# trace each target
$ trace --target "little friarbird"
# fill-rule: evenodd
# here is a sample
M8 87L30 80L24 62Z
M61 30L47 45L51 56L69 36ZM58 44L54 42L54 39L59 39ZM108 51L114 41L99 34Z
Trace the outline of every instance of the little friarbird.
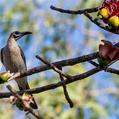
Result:
M24 36L24 35L28 35L32 33L30 32L22 32L16 31L12 33L11 34L8 39L7 42L6 46L1 49L1 60L7 71L9 70L11 74L13 72L25 71L27 70L26 61L24 54L24 53L21 48L17 43L17 40ZM15 80L17 83L20 90L30 89L28 88L30 88L27 81L27 77L22 77L24 78L19 78ZM34 99L34 97L31 105L31 106L33 109L37 109L37 105Z

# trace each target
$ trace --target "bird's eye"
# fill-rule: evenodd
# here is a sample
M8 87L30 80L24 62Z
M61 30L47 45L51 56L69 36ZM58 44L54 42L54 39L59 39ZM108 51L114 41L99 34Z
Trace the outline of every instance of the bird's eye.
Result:
M15 38L19 38L20 34L20 32L19 31L15 31L13 34L14 39Z
M13 33L17 34L15 35L18 35L20 33L17 31Z

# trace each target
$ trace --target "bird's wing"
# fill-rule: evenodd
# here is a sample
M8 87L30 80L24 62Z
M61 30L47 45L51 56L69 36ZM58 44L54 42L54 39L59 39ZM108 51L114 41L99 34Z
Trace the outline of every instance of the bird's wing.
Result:
M3 57L3 49L5 48L2 48L0 52L0 58L2 63L4 64Z
M26 59L23 51L20 46L19 46L22 58L23 58L25 65L26 69L27 68L26 63Z
M32 97L33 98L33 102L31 103L31 107L34 109L38 109L38 107L36 103L34 98ZM24 53L20 46L19 46L21 53L21 55L24 61L25 65L26 66L26 61ZM24 84L25 85L26 85L25 89L29 89L30 88L28 83L25 78L26 83L25 81ZM23 88L20 86L19 86L20 90L24 90L24 88ZM21 79L22 81L24 80L22 79ZM19 83L17 84L19 85ZM26 67L26 68L27 68L28 67ZM17 80L16 79L16 81L17 81ZM22 86L23 86L23 85L22 84ZM31 94L31 96L32 96L32 95Z

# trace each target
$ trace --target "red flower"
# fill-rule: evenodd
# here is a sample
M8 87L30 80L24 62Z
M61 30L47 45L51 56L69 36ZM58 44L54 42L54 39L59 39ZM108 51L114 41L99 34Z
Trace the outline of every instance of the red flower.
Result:
M118 23L119 19L119 0L104 0L104 1L101 7L100 8L100 9L97 16L98 16L98 18L103 20L105 22L103 23L109 24L107 25L114 27L112 28L116 28L119 27L119 21Z
M109 10L110 14L110 16L113 16L119 13L119 0L104 0L103 4L102 5L101 10L103 8L107 8Z
M118 60L119 58L119 47L117 47L117 46L112 44L110 41L102 40L103 44L100 44L99 47L99 54L101 58L102 56L102 58L107 60L111 62L111 61Z

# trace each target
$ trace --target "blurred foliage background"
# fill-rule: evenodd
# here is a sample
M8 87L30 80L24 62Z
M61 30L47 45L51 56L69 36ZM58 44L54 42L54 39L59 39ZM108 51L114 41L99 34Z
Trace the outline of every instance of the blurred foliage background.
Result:
M17 30L22 31L32 31L33 35L22 39L18 41L18 42L25 52L27 63L28 69L43 64L35 58L35 55L41 55L51 62L78 56L85 54L89 54L98 50L98 46L100 42L100 40L104 39L109 40L113 42L118 42L118 36L105 31L99 28L89 21L85 16L81 15L71 15L59 13L50 9L50 5L52 5L66 9L71 9L75 10L94 7L95 6L99 6L103 0L39 0L26 0L22 1L18 0L1 0L0 3L0 49L4 46L10 33ZM49 91L34 95L38 103L40 112L43 115L44 119L119 119L119 87L118 89L119 83L118 76L107 73L101 72L84 80L76 82L67 86L70 96L74 103L74 107L70 110L69 106L64 97L62 87ZM32 116L25 116L24 112L20 111L9 103L9 99L0 99L0 119L32 119ZM29 77L29 81L31 88L38 87L59 81L58 75L52 71L47 71L39 74L36 74ZM94 67L88 63L82 63L84 64L79 64L72 67L67 67L63 69L68 73L74 75L79 74L88 70ZM6 83L0 86L1 91L6 91ZM11 84L16 90L17 86L16 83L13 81L7 83ZM119 62L113 65L114 68L118 68ZM5 69L2 67L2 71ZM94 16L97 14L93 14Z

